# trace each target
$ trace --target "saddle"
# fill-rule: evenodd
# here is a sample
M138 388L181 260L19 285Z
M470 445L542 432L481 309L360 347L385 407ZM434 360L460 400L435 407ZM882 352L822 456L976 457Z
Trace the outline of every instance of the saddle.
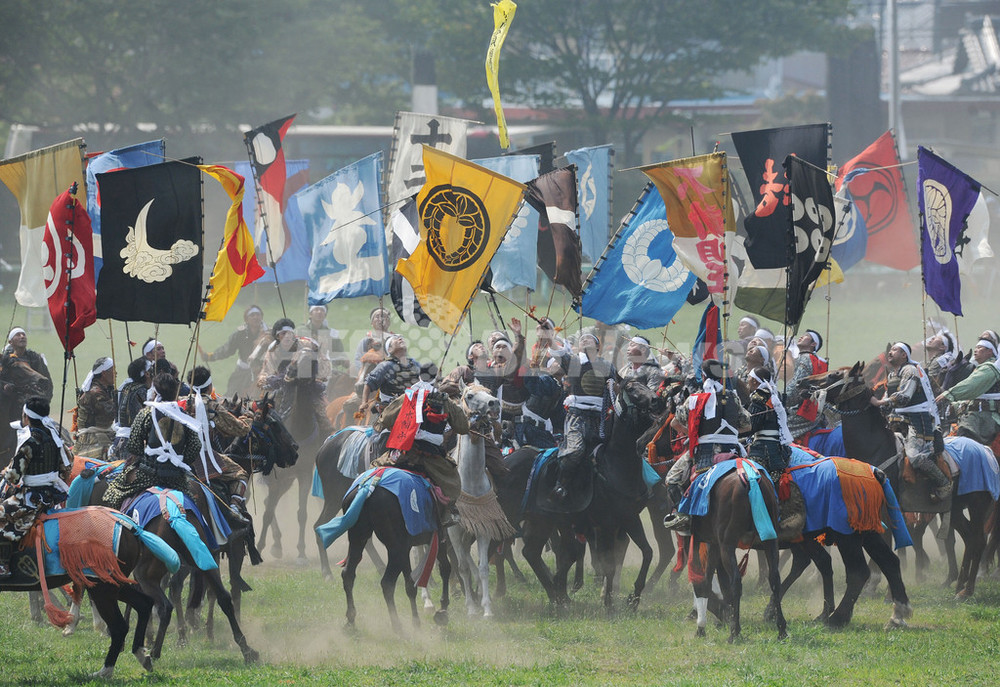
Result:
M550 449L539 454L527 487L524 505L525 512L559 515L564 515L582 512L590 505L593 495L594 478L596 470L594 466L593 455L581 465L571 480L564 484L567 492L567 497L559 502L550 496L560 476L560 464L558 458L558 449Z

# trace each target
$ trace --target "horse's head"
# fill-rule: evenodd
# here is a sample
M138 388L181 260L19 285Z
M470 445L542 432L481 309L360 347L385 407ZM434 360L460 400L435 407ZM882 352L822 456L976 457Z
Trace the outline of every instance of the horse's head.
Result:
M462 389L462 402L470 423L474 427L479 427L478 431L485 431L481 429L498 419L500 408L499 401L483 386L476 384L470 384Z
M52 382L44 375L34 370L26 360L20 359L15 353L7 352L0 360L0 382L13 385L15 389L12 396L17 398L19 404L31 396L51 397L53 390Z
M267 475L275 466L283 468L294 466L298 457L298 445L278 414L273 411L273 400L266 393L263 398L253 404L254 414L249 439L254 442L253 446L248 446L248 451L254 454L263 456L262 472Z
M841 413L859 412L870 406L870 400L872 396L865 373L865 362L858 361L845 374L842 387L833 402Z
M636 380L628 380L618 384L618 391L615 396L614 409L616 416L624 418L640 431L649 426L655 417L661 417L667 410L667 399L650 388L643 382Z

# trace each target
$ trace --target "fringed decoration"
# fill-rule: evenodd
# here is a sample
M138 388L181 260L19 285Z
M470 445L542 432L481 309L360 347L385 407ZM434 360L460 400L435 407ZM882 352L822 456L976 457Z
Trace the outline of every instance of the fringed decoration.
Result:
M68 612L55 606L52 602L44 570L43 537L37 537L35 544L37 561L39 573L39 580L44 602L44 609L51 624L60 628L65 628L72 622L73 616Z
M97 583L85 575L84 570L89 569L98 580L114 584L135 583L122 573L114 546L114 537L117 520L107 511L98 507L89 507L56 515L59 526L59 546L60 562L70 578L75 584L88 588Z
M856 531L875 531L880 533L884 531L880 515L885 502L882 486L875 477L869 464L859 461L841 458L833 458L837 471L847 512L848 524Z
M461 526L477 538L489 537L491 540L500 541L511 538L515 535L516 530L509 522L497 500L495 492L491 489L480 497L472 496L463 491L457 500L456 506L459 513Z

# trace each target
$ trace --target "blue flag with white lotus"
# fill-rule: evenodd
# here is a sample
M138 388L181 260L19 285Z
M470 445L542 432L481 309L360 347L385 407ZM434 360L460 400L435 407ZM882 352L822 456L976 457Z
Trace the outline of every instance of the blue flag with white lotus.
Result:
M566 153L565 158L577 167L578 209L580 238L583 255L595 262L599 259L607 244L611 218L610 211L610 202L612 191L613 150L610 145L604 145L577 149Z
M649 182L613 239L603 259L598 263L582 294L582 314L608 324L626 323L641 329L660 327L669 323L694 287L697 279L680 261L673 247L674 236L667 223L666 209L661 196Z
M273 233L282 232L281 244L285 247L279 255L268 249L267 233L258 218L257 196L251 164L248 160L236 161L231 168L246 179L243 206L244 219L250 232L253 237L259 262L266 272L259 282L273 282L276 274L278 283L307 279L311 255L310 239L298 210L290 201L292 195L309 184L309 161L305 159L286 160L286 173L285 196L289 201L285 205L283 216L284 228L267 227ZM272 258L276 263L276 268L271 267Z
M961 316L961 286L956 250L960 234L964 231L966 221L977 201L982 187L979 183L938 156L921 146L918 150L918 196L922 241L922 267L926 292L942 310Z
M165 162L165 144L163 138L98 154L88 161L86 172L87 198L87 210L90 217L93 234L94 258L94 277L98 278L103 265L103 257L101 237L101 206L97 175L115 170L136 168Z
M529 203L523 203L520 210L513 220L507 234L491 261L492 275L491 286L498 291L507 291L519 285L534 289L536 285L537 251L537 241L539 214ZM500 157L472 160L476 164L523 183L539 176L539 155L509 155Z
M850 191L850 182L856 177L869 172L865 167L851 170L844 179L834 197L836 230L834 236L830 255L844 272L864 258L867 250L868 232L864 217L854 200Z
M334 299L372 295L381 296L389 292L389 275L386 240L381 210L379 181L382 174L382 152L379 151L338 171L295 194L289 204L299 212L312 247L312 255L308 271L308 305L325 305Z

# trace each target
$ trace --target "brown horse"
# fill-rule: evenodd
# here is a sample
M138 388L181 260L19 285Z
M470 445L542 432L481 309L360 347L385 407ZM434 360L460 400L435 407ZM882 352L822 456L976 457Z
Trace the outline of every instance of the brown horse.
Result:
M747 485L735 469L717 480L709 496L709 507L706 516L693 516L691 551L698 555L701 543L705 543L708 549L707 562L703 574L692 574L697 614L697 636L704 636L713 574L718 573L730 622L730 643L741 635L740 610L742 590L742 575L736 552L738 546L762 549L766 555L769 570L768 579L771 591L770 606L773 610L779 639L787 638L787 625L781 607L781 583L778 562L778 545L776 539L762 541L755 527ZM772 528L777 529L778 499L771 481L763 477L758 482Z

